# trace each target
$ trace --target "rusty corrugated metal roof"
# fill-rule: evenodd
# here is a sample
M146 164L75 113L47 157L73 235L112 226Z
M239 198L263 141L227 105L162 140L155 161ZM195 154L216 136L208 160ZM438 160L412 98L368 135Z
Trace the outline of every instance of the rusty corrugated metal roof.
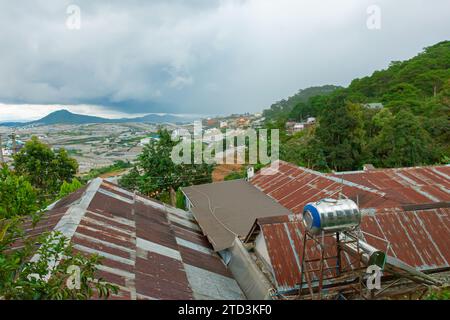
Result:
M378 169L365 171L351 172L341 172L332 174L332 176L340 178L368 187L380 190L384 192L391 198L395 199L403 204L422 204L440 202L450 202L450 166L430 166L428 167L419 167L386 169Z
M383 240L367 236L366 241L373 246L384 249L388 240L391 246L388 254L405 262L421 270L430 270L450 267L450 250L448 244L450 237L450 166L393 169L340 173L328 175L280 161L279 170L275 174L266 176L258 174L250 181L253 185L296 214L301 214L305 204L325 198L337 198L341 192L347 197L358 203L361 208L368 209L365 213L373 213L364 216L361 226L362 230ZM296 220L290 217L259 218L246 240L253 241L256 233L261 231L265 240L273 268L276 284L280 291L294 289L300 281L300 268L296 267L301 262L303 224ZM312 256L318 253L314 248L307 248L308 255Z
M450 237L450 207L437 209L416 211L400 211L393 209L380 214L364 216L361 225L362 230L377 237L365 236L366 242L377 248L385 248L387 240L390 244L390 249L387 253L420 270L436 270L450 267L450 248L448 244ZM288 291L297 289L300 282L300 268L304 227L299 217L285 216L284 217L264 218L257 220L251 234L247 237L247 241L253 240L256 233L261 232L265 240L273 271L276 286L279 291ZM317 258L319 251L310 242L306 250L308 259ZM325 267L336 267L336 260L327 260ZM328 247L326 256L334 256L336 251ZM347 255L342 264L349 264ZM332 238L328 238L331 244Z
M301 213L304 207L307 203L317 201L324 198L337 198L341 192L346 196L356 202L362 208L384 208L399 207L400 203L394 199L389 197L381 190L359 184L315 171L297 166L283 161L279 161L279 169L274 175L266 175L258 174L250 181L253 185L285 207L290 210L295 214Z
M190 214L141 196L135 195L108 182L96 179L87 187L53 205L35 229L30 227L28 231L31 235L53 230L59 230L70 239L76 251L85 254L98 254L103 258L97 275L106 281L119 285L120 291L113 299L240 299L244 297L238 285L225 265L202 234L198 225Z

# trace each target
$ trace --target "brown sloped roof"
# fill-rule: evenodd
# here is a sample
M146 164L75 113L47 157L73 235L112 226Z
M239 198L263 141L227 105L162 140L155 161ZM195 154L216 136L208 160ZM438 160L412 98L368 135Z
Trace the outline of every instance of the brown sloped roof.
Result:
M450 202L450 166L430 166L428 167L416 167L388 169L378 169L365 171L349 172L340 172L332 174L335 177L342 178L349 181L385 192L390 198L394 198L403 204L420 204L440 202Z
M103 258L97 275L109 282L119 286L120 290L112 299L245 299L238 285L225 265L202 234L200 229L191 214L144 197L136 195L100 179L96 179L85 188L56 203L44 216L35 229L30 227L28 232L32 234L58 230L70 239L76 251L85 254L98 254Z
M287 209L281 206L258 190L245 180L235 180L194 186L183 188L184 193L192 204L192 212L205 234L213 245L215 251L219 251L231 247L236 237L245 237L257 218L280 215L286 215L290 213Z
M400 203L396 199L388 197L384 191L362 185L337 177L328 175L312 170L300 167L283 161L279 161L279 170L272 175L267 175L257 174L250 182L257 188L267 195L273 198L280 204L296 214L300 214L307 203L317 201L324 198L337 198L341 192L346 196L356 202L362 208L386 208L399 207Z
M366 234L365 239L367 243L381 250L385 250L389 241L390 247L387 254L400 260L420 270L425 270L429 271L450 268L450 249L448 242L450 235L450 207L429 210L405 211L391 210L375 215L363 216L361 229L372 236ZM304 226L300 217L288 216L258 219L246 240L251 242L260 231L263 235L272 267L276 286L279 291L290 291L298 288L300 281L300 275L301 254L303 250L303 240ZM309 259L319 258L319 252L314 242L308 242L306 253ZM336 251L331 238L324 238L331 245L326 248L325 256L336 256ZM325 261L325 268L332 268L336 266L336 261L331 259ZM348 257L343 262L344 267L349 264ZM310 269L317 269L319 265L312 265Z
M387 240L392 246L387 254L421 270L434 270L450 267L450 252L448 244L450 237L450 187L449 166L442 166L415 168L387 169L362 172L352 172L332 174L328 175L280 161L279 171L270 176L258 174L250 181L254 186L296 214L301 214L305 204L329 197L337 198L341 192L346 196L358 203L360 207L373 214L364 215L360 229L376 237L366 237L366 241L373 246L384 249ZM300 275L298 265L302 248L303 225L299 216L296 220L291 216L258 219L247 237L247 241L252 241L257 233L261 231L265 239L275 276L276 284L280 290L291 290L298 284ZM307 253L314 255L314 248L308 248Z

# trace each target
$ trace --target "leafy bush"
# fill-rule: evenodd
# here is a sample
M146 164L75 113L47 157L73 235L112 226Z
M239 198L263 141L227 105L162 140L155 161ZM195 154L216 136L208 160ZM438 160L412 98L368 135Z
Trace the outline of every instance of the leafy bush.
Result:
M76 191L82 187L83 186L81 182L75 178L72 180L73 181L69 183L65 181L64 182L61 187L60 190L59 194L59 198L62 198Z
M20 215L20 216L34 214L39 209L39 205L37 203L37 195L35 190L29 182L23 177L17 175L10 171L6 165L2 165L0 172L0 218L11 218Z
M60 300L64 299L79 300L89 299L95 296L101 298L108 298L110 294L118 292L118 287L95 277L97 266L102 263L98 255L86 256L74 253L73 248L66 238L57 232L46 233L37 238L26 238L21 224L22 220L17 218L9 220L0 220L0 299L13 300ZM15 250L14 245L19 238L24 244ZM34 249L39 246L38 251Z

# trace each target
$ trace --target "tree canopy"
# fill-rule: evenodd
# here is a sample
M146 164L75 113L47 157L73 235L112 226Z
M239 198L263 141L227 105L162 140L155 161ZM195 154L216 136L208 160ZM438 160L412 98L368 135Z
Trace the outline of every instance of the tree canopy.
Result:
M143 152L138 156L137 163L131 171L120 180L120 185L126 188L138 191L142 193L166 202L174 203L175 198L170 198L179 187L197 184L207 183L212 181L211 174L214 166L206 164L175 164L171 157L172 150L180 141L172 141L170 133L167 130L163 129L158 132L160 140L151 140L149 144L145 146Z
M96 277L97 268L101 261L99 255L92 255L86 256L75 252L68 239L58 232L49 232L43 233L34 227L45 214L43 209L48 202L54 201L59 197L65 196L81 187L81 183L74 177L77 167L76 161L68 157L64 150L54 152L35 137L14 157L14 170L9 169L5 164L0 168L0 299L22 299L32 300L55 299L88 299L93 297L106 298L113 292L118 292L118 287L105 282Z
M308 97L307 101L298 101L292 108L284 107L287 103L277 104L278 108L272 108L265 113L268 117L267 125L272 127L275 122L277 127L283 130L284 123L288 120L302 121L308 116L317 116L318 122L316 128L306 129L306 134L289 136L282 140L281 159L321 170L353 170L360 169L364 163L371 163L380 167L394 167L435 164L448 162L450 158L450 41L444 41L433 46L425 48L423 52L409 60L401 62L393 62L386 70L376 71L370 76L353 80L348 88L336 88L332 91ZM372 103L382 104L382 108L370 107Z
M39 141L37 137L32 137L19 152L14 157L14 167L17 174L25 177L30 182L33 187L37 189L41 198L48 200L52 200L59 192L64 181L71 182L77 172L78 164L75 159L69 157L66 151L63 148L55 152L47 145Z

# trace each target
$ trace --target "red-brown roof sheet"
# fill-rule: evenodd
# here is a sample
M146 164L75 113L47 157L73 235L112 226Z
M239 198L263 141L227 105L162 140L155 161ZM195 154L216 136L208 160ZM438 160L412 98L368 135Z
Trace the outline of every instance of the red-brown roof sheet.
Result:
M430 270L450 267L450 248L448 244L450 237L450 207L430 210L414 211L398 211L393 209L384 213L363 217L361 229L367 233L376 237L365 235L366 242L379 249L384 250L390 243L390 249L387 253L420 270ZM297 289L300 282L300 269L304 227L299 217L285 216L279 217L258 219L256 223L265 240L273 271L277 289L281 291L288 291ZM307 259L318 258L319 252L312 242L308 242L307 253ZM326 256L333 256L337 254L331 245L326 251ZM326 262L325 267L336 267L336 261L332 259ZM348 257L342 264L349 265ZM333 244L331 238L326 238L329 244ZM310 265L311 269L319 267L316 265Z
M361 208L386 208L397 207L401 204L394 199L387 197L385 192L369 187L361 185L335 177L326 175L319 172L296 166L292 164L281 161L279 161L279 169L274 175L268 175L258 174L250 181L253 185L266 194L291 211L295 214L301 213L305 205L310 202L314 202L324 198L337 198L341 193L358 203Z
M38 234L59 228L67 233L76 251L85 254L99 254L102 258L102 263L99 267L98 276L104 280L119 286L120 292L111 298L116 299L239 299L244 298L238 285L225 265L202 234L198 225L189 213L131 193L105 181L95 181L87 187L55 204L33 230L31 226L28 231L30 235ZM61 223L68 217L75 218L81 211L81 217L72 233Z
M430 167L418 167L370 170L366 171L334 173L332 176L340 178L371 188L377 189L386 193L390 198L394 198L403 204L420 204L438 202L450 202L450 166L432 166Z

